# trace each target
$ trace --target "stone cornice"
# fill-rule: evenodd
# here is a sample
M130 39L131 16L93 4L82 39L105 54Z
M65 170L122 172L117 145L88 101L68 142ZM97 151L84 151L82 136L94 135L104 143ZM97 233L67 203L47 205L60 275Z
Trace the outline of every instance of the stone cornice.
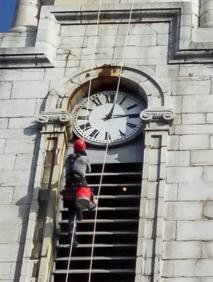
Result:
M169 33L168 56L168 64L194 64L213 63L213 49L207 48L200 48L199 46L205 46L205 43L194 42L189 38L183 40L189 41L188 46L193 46L193 48L180 48L179 44L184 27L188 30L189 26L184 26L181 22L181 14L183 13L183 9L187 4L178 5L178 8L173 8L177 5L172 6L164 3L158 8L153 6L147 7L143 4L142 8L134 9L131 18L131 23L155 23L164 22L169 23ZM37 48L32 47L30 48L9 48L11 49L5 48L0 49L0 69L23 68L45 68L53 67L43 50L38 51ZM64 8L52 6L54 7L48 7L48 12L44 9L43 14L46 13L44 18L54 18L59 24L76 25L96 24L97 20L97 8L90 10L82 10L70 11L68 7ZM100 24L115 24L122 23L120 24L128 23L130 10L126 8L124 9L117 9L117 5L115 10L102 10L100 14ZM187 5L188 13L184 15L190 16L190 9ZM54 31L46 29L46 33Z
M184 27L181 24L181 8L165 8L155 9L149 8L151 9L134 9L131 18L131 23L137 23L168 22L170 26L169 31L168 61L168 64L189 64L196 63L194 64L205 63L213 63L213 49L203 49L199 48L191 49L179 49L180 29ZM94 10L90 11L69 11L53 11L52 13L58 22L61 24L79 25L94 24L97 22L97 11ZM128 23L130 10L125 9L123 10L102 10L100 14L100 24L109 24Z
M50 63L50 62L47 57L44 53L36 53L28 54L22 53L20 54L9 54L3 55L5 54L0 54L0 69L23 68L21 69L28 68L49 68L54 66Z

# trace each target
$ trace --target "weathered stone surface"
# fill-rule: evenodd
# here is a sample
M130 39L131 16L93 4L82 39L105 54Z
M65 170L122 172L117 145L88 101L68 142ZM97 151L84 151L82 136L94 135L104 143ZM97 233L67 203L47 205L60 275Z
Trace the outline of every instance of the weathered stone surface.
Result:
M199 113L195 113L197 114L183 114L182 117L182 123L185 124L205 124L205 114Z
M9 118L9 123L8 128L29 128L38 127L38 125L35 120L35 117L29 117L27 118L21 117L19 118Z
M178 188L178 198L179 200L194 201L201 201L211 199L213 199L213 183L203 182L194 182L190 183L180 183L180 184Z
M203 169L199 167L168 167L167 170L167 179L168 183L181 183L190 182L194 182L196 181L201 182L203 177Z
M14 99L24 99L43 98L47 95L49 87L49 82L47 81L15 81L13 84L12 93L11 97Z
M0 204L10 204L12 201L13 194L14 188L15 187L11 186L9 187L0 187L0 192L1 190L0 197Z
M32 154L34 150L34 145L35 147L34 141L30 138L31 139L26 138L24 139L15 139L17 140L12 139L8 139L6 140L5 149L5 153L11 154L12 153L21 153L23 154L30 153Z
M0 102L0 117L13 117L32 116L34 113L35 109L35 105L36 101L34 100L28 100L27 102L24 100L3 100L1 101ZM26 106L23 106L24 105Z
M213 154L212 150L204 150L206 151L200 150L193 150L191 153L191 162L193 165L197 165L202 166L202 165L207 166L209 166L213 164Z
M170 220L180 220L178 221L185 220L197 220L202 219L202 209L203 207L202 202L167 202L169 203L165 203L165 219Z
M0 118L0 128L4 128L3 129L8 127L8 118Z
M15 160L16 156L13 154L0 154L0 159L4 160L0 162L0 168L1 170L8 169L13 169L15 164Z
M5 139L0 139L0 153L3 153L4 151L5 143Z
M0 267L1 279L4 281L11 281L10 278L11 267L11 263L4 262L0 262Z
M17 257L17 256L19 245L18 243L15 243L11 244L0 244L0 262L4 262L8 261L8 262L12 261L16 261Z
M190 151L169 151L167 155L167 165L170 166L189 166L190 164Z
M184 150L195 149L208 149L209 147L209 135L205 134L207 135L184 135L179 137L180 143L180 149Z
M212 276L213 274L213 270L211 266L213 261L213 260L203 259L199 259L201 260L175 260L174 263L174 275L177 276L187 276L191 277L192 272L196 278L196 276L201 276L203 277L208 276Z
M213 222L211 221L205 220L201 220L199 221L181 221L177 223L177 240L212 240L213 232Z
M163 259L181 259L200 258L201 254L201 242L197 241L174 241L172 242L164 242L163 245Z
M0 99L9 99L11 95L12 83L13 82L0 82Z
M4 244L17 243L18 241L20 231L22 227L21 225L17 223L5 222L3 223L4 227L1 231L0 234L0 244Z

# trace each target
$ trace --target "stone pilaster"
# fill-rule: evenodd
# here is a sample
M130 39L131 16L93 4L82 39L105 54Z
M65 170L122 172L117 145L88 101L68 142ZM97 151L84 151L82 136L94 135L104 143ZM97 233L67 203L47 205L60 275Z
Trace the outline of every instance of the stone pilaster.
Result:
M201 0L200 3L200 26L203 27L213 27L213 1L211 0Z
M161 275L162 253L163 227L163 214L164 194L166 182L166 160L167 144L169 129L174 117L173 111L171 109L161 108L157 108L153 109L147 109L141 112L140 116L145 124L145 142L144 155L143 170L142 187L140 213L137 256L136 273L136 282L141 281L145 281L149 282L160 281Z
M39 159L42 163L39 170L37 170L33 200L31 205L30 222L28 226L26 238L27 238L27 243L25 247L21 273L21 277L20 282L37 281L47 282L50 281L52 262L53 264L53 238L57 208L60 194L60 188L62 184L62 174L64 162L64 158L67 141L69 137L70 121L71 116L69 112L59 110L55 110L51 112L43 112L38 116L37 121L42 126L41 131L41 141L39 155Z

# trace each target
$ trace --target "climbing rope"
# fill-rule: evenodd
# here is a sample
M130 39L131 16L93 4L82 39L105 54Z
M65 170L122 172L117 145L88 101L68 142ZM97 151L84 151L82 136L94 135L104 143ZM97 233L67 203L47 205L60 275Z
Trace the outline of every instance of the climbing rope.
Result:
M95 39L95 43L93 57L91 65L91 70L94 70L95 66L95 57L97 45L99 29L100 16L101 12L102 1L100 0L99 1L99 6L97 18L96 30ZM66 273L66 277L65 282L67 282L69 277L69 271L71 259L71 256L73 247L74 235L76 231L76 215L74 218L72 234L70 242L70 248L67 267ZM86 110L88 110L90 94L91 94L92 78L90 77L88 90L87 97L87 101ZM86 122L84 125L83 132L83 137L84 135L86 126Z
M92 267L93 261L94 250L95 236L97 221L98 203L97 201L95 212L95 216L93 232L92 242L91 253L90 262L89 275L88 282L91 282ZM109 144L111 139L109 133L108 135L107 142L105 151L103 164L101 174L98 190L97 197L97 198L99 202L99 197L100 195L104 172L106 161L108 149Z
M133 8L134 4L134 0L132 0L130 11L129 17L128 21L127 32L125 39L124 47L123 48L121 64L119 73L118 78L117 86L114 100L113 105L113 109L114 109L117 99L119 91L121 79L123 71L123 69L125 66L125 60L124 56L126 47L128 43L130 32L130 26L132 18Z
M97 46L99 30L100 21L100 17L102 4L102 0L99 0L99 5L97 19L96 29L95 38L94 50L93 54L93 58L91 62L91 68L90 66L91 71L93 71L95 67L95 58ZM89 104L89 99L91 94L92 80L92 76L90 76L89 83L88 91L87 95L87 99L86 110L88 110ZM85 133L86 123L84 124L83 133L83 137Z
M65 282L68 282L69 275L69 271L70 267L71 257L73 245L74 239L74 235L76 231L76 216L75 214L73 221L73 225L72 234L70 242L70 248L68 260L67 266L66 277Z
M117 99L120 86L121 78L123 70L123 68L125 64L124 55L125 49L127 45L129 37L130 31L130 26L132 18L133 8L133 4L134 0L132 0L129 18L128 23L127 34L125 38L125 42L122 55L122 61L118 78L118 80L116 92L113 103L113 105L111 111L111 115L113 111L117 100ZM92 269L94 252L95 235L96 231L97 220L98 206L98 202L95 211L94 226L93 230L92 243L91 251L90 264L89 273L88 282L91 282ZM101 188L102 184L104 171L105 167L108 150L109 144L111 140L111 138L109 134L108 135L105 151L103 164L101 174L98 190L97 197L98 201L101 192Z

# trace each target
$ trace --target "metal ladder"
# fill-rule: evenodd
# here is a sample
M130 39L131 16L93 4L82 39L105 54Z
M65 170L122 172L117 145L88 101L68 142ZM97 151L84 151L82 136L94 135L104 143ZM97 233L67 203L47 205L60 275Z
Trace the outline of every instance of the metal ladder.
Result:
M137 240L141 181L141 175L142 171L140 163L114 163L105 165L105 169L98 206L97 223L95 235L94 254L93 258L91 282L113 282L117 281L128 282L134 282L135 276L135 269L137 246ZM68 281L77 282L88 282L88 277L91 254L92 240L95 211L83 211L83 221L77 222L77 230L76 234L79 244L77 247L73 247L70 261L69 276ZM68 211L65 206L60 211L61 217L58 223L60 227L57 240L55 264L53 274L55 282L65 281L69 256L70 246L70 237L68 233L68 222L67 217ZM94 194L96 194L100 180L102 164L92 164L92 173L87 175L87 179L90 186L94 188Z

